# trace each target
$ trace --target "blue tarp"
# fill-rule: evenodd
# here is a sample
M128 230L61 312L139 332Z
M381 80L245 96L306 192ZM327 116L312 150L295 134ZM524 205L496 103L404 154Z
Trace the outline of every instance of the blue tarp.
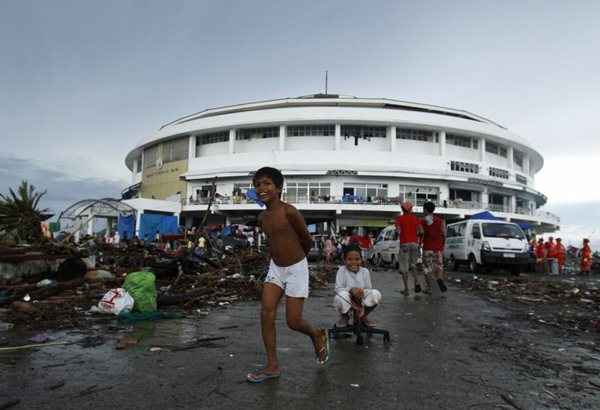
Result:
M531 224L524 222L520 223L518 223L519 227L525 231L527 231L531 229L532 228Z
M162 235L173 235L179 233L178 220L176 216L147 213L141 214L140 220L139 235L140 239L152 241L155 237L157 231Z
M499 220L500 218L495 217L491 212L487 211L483 211L472 215L470 218L471 219L486 220Z
M119 215L118 219L117 228L119 235L122 240L127 239L133 239L135 232L135 215L125 216Z

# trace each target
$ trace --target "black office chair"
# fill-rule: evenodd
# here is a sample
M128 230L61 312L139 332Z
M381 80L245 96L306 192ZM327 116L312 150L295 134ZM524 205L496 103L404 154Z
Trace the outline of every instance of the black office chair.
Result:
M356 344L361 346L364 342L364 338L363 336L365 333L368 337L374 334L379 334L383 335L383 340L386 344L390 342L390 338L389 331L365 325L363 321L359 321L352 325L342 327L338 327L335 324L333 328L328 329L329 337L333 339L342 336L351 336L352 334L356 335Z

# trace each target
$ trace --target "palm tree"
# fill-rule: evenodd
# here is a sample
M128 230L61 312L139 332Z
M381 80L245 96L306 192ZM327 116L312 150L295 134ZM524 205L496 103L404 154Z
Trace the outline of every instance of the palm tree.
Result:
M35 187L24 180L17 190L17 194L9 187L9 195L0 194L0 233L14 236L17 241L22 242L35 243L41 241L43 237L41 227L41 223L44 219L43 214L49 211L46 209L38 209L39 201L47 192L36 192Z

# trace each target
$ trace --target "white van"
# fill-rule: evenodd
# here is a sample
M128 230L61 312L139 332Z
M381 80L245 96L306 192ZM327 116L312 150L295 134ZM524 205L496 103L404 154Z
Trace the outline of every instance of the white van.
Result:
M498 220L483 220L471 219L465 221L448 225L444 254L445 258L453 269L457 269L462 264L466 264L471 272L475 273L492 266L506 267L513 273L517 273L526 267L529 262L528 242L526 236L517 224Z
M369 256L370 261L377 266L380 266L384 263L389 263L396 267L399 248L398 236L395 225L389 225L382 230L375 241Z

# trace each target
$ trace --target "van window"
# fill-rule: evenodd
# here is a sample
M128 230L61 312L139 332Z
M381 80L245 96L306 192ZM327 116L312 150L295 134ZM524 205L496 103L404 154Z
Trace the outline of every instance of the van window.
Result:
M447 237L464 237L465 233L466 225L465 223L461 223L459 224L453 225L449 225L447 228Z
M385 234L385 240L394 240L395 235L396 231L393 229L389 229Z
M481 231L480 226L478 223L474 223L472 227L472 237L475 239L481 239Z
M486 237L492 237L511 238L524 239L525 237L522 231L518 226L514 224L504 223L482 223L483 231L483 235Z

